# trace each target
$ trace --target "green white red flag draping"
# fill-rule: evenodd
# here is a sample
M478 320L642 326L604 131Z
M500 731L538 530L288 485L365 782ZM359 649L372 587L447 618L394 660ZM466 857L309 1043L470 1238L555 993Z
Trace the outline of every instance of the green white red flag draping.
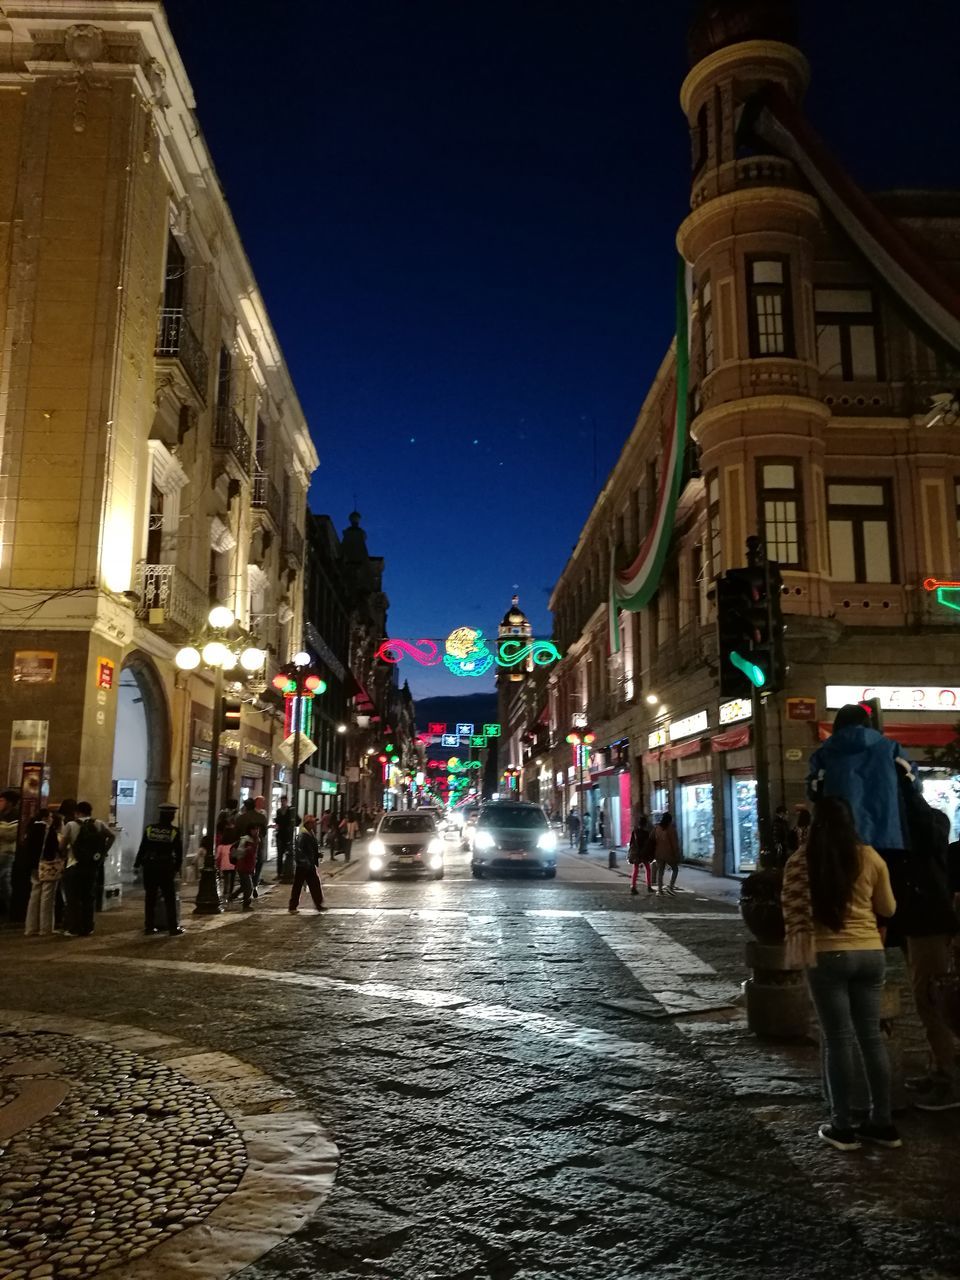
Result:
M960 288L894 221L886 216L859 188L836 161L781 87L767 86L747 104L738 132L742 140L760 141L792 160L824 205L884 283L889 287L951 361L960 360Z
M682 481L688 434L687 420L690 342L689 324L692 289L692 271L682 258L678 258L676 280L676 341L673 424L661 470L656 512L646 538L635 560L626 569L618 570L612 553L610 571L610 592L608 612L610 653L620 652L619 610L638 611L648 604L658 589L674 526L674 518Z

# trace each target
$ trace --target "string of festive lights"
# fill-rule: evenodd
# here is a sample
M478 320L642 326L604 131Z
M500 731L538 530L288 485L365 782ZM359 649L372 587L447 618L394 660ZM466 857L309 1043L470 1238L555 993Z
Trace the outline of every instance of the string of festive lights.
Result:
M443 642L445 652L439 652L440 641L425 636L415 640L391 639L383 641L376 652L378 658L394 666L406 657L425 667L435 666L441 663L454 675L465 678L478 678L488 673L494 664L502 668L514 668L526 662L536 666L544 667L560 660L562 655L552 641L543 639L524 640L510 639L495 642L495 651L491 651L481 630L468 627L455 628Z

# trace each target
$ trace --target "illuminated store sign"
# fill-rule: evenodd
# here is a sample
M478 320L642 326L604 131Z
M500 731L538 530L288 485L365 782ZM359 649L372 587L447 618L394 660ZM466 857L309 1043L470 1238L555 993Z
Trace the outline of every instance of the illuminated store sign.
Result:
M719 705L719 725L726 725L749 719L753 713L750 699L735 699Z
M960 687L931 686L826 686L826 707L833 710L848 705L879 698L882 710L952 712L960 708Z
M706 731L708 726L708 714L706 709L669 725L669 734L671 742L689 736Z

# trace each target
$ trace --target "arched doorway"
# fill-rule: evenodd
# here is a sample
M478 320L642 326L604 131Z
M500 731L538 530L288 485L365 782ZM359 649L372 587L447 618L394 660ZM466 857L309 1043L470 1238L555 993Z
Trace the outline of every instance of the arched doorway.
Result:
M170 717L165 691L152 659L140 651L134 651L125 659L120 672L112 775L115 818L121 829L122 873L126 879L132 872L132 864L141 839L145 823L155 819L158 805L168 798L170 783L170 760L171 742Z

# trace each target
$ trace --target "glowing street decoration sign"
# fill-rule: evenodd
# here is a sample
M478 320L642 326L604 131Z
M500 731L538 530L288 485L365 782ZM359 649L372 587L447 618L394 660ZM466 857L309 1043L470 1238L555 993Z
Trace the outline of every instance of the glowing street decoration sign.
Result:
M543 668L560 660L562 655L551 640L508 639L496 643L496 652L491 652L481 630L463 626L452 630L443 643L445 652L441 654L438 641L424 637L415 640L393 639L383 640L376 652L376 657L394 666L406 657L425 667L437 666L442 662L450 673L461 677L476 678L486 675L495 664L502 668L513 668L525 663Z
M501 737L501 725L498 723L484 724L482 733L488 738L497 737Z
M434 736L443 735L447 733L447 725L444 723L430 723L428 726L428 730L429 734Z
M446 747L454 747L459 746L459 736L456 734L446 734L446 733L441 736L441 746Z
M460 736L468 736L474 734L475 726L473 723L458 723L456 727L456 733Z
M391 664L398 664L405 655L423 666L437 666L441 660L436 642L429 639L420 639L412 642L401 640L386 640L377 648L376 657Z
M512 639L499 642L496 661L498 666L509 668L517 666L529 659L536 666L544 667L560 660L561 655L556 647L551 641L537 640L530 642Z
M471 748L485 748L487 745L487 736L474 734L470 736L470 740L469 744Z
M950 580L940 580L932 577L924 580L923 586L928 592L935 591L937 602L947 608L960 612L960 581Z

